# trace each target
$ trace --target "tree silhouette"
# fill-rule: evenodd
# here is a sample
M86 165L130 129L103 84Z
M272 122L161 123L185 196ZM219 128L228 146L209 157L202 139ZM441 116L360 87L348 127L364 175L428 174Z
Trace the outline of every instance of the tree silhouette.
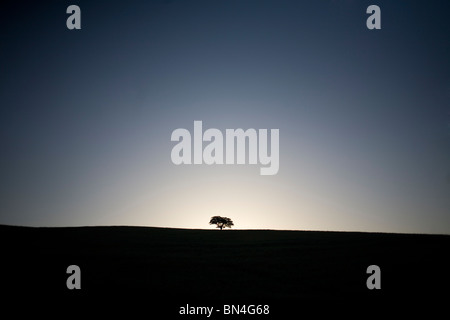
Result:
M210 221L209 224L216 224L218 229L219 227L221 231L224 227L228 227L231 228L234 224L232 220L230 218L218 216L213 216Z

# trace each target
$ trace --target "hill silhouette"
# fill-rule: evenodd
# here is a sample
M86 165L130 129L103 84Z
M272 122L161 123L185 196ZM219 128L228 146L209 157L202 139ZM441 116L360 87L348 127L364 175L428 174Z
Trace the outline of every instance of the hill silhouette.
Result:
M268 301L376 301L380 302L415 301L437 303L446 299L445 291L450 283L447 276L450 265L447 257L450 247L450 235L439 235L304 231L245 230L198 230L123 226L93 227L43 228L0 226L0 239L2 243L2 273L5 277L2 287L10 296L28 294L38 299L49 297L71 297L76 296L80 299L89 299L106 293L116 297L134 295L152 297L154 304L158 301L175 301L182 303L193 301L210 301L214 302L251 301L258 303ZM75 264L81 268L81 290L68 290L66 286L66 267ZM367 277L366 270L369 265L378 265L381 269L381 290L368 290L366 286Z

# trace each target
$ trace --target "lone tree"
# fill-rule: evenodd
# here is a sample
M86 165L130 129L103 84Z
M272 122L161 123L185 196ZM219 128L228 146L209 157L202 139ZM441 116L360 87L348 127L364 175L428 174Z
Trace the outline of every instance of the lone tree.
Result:
M218 229L219 227L221 231L224 227L228 227L231 228L234 224L232 220L230 218L218 216L213 216L210 221L209 224L216 224Z

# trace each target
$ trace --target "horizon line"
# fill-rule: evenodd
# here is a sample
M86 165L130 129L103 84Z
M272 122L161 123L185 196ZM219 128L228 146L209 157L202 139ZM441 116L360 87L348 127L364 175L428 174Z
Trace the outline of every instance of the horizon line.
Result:
M168 229L181 230L214 231L219 228L193 228L171 227L152 226L136 225L87 225L65 226L38 226L16 225L4 224L0 223L0 227L9 227L26 228L41 229L74 228L113 228L117 227L138 228ZM230 228L216 231L223 231L277 231L300 232L322 232L363 233L390 234L413 235L427 235L446 236L450 236L450 234L438 233L427 233L399 232L373 231L344 230L328 230L306 229L248 229Z

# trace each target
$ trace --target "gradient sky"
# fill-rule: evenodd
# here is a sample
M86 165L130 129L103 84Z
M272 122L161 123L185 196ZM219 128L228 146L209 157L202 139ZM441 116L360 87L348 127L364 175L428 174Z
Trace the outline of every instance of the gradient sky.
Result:
M78 1L16 1L0 5L0 224L35 226L130 225L187 228L213 228L207 224L212 215L230 216L237 228L436 233L450 234L450 26L448 1L285 1L281 0L261 1ZM280 129L280 169L276 176L260 176L259 165L174 165L171 161L171 132L179 127L193 131L193 120L202 120L204 128ZM81 7L81 30L68 30L66 9L71 3ZM381 7L381 30L368 30L366 9L371 3Z

